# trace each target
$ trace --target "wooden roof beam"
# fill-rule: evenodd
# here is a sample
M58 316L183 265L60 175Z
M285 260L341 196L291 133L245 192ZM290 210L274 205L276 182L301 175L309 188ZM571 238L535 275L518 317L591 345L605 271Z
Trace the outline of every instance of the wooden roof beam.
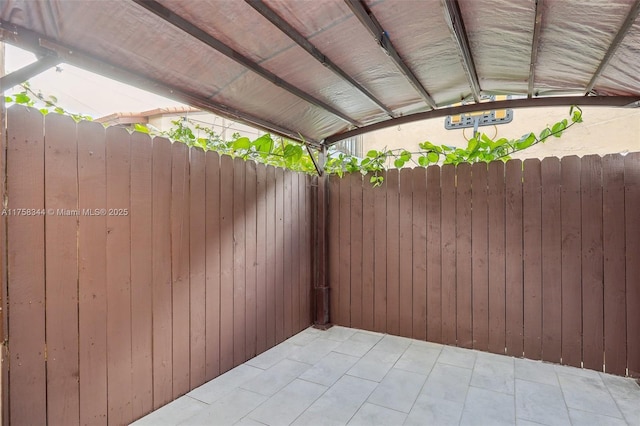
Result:
M533 35L530 62L530 66L528 82L528 98L530 98L534 95L535 65L536 65L538 49L540 34L542 18L542 12L543 0L535 0L535 12L534 31Z

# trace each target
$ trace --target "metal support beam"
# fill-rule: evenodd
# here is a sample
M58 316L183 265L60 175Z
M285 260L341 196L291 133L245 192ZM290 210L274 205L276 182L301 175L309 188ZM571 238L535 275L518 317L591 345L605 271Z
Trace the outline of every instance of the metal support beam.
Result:
M428 92L412 71L402 59L393 45L387 33L363 1L359 0L344 0L354 14L369 31L374 37L382 48L389 56L397 67L405 76L415 89L432 109L438 108L436 103Z
M251 6L306 51L319 62L339 76L347 81L372 101L392 118L394 118L393 112L383 103L364 87L356 81L348 74L327 57L292 26L271 9L261 0L244 0Z
M77 49L62 45L48 39L44 36L34 32L0 20L0 40L7 42L40 55L55 53L61 61L154 93L169 98L212 112L226 118L233 119L287 138L320 147L321 143L312 138L250 114L227 106L205 97L186 92L161 82L149 78L141 74L105 62Z
M353 130L332 135L324 139L324 144L331 145L346 139L369 132L422 120L479 111L486 111L500 109L538 107L568 106L572 105L583 106L624 107L640 107L640 96L567 96L515 99L463 105L445 108L408 115L376 123Z
M3 92L17 85L22 83L52 67L57 65L62 61L57 56L47 55L42 57L35 62L25 66L22 68L4 76L0 77L0 91Z
M533 35L531 52L530 61L530 66L528 82L528 96L530 99L533 95L535 76L535 66L537 61L537 57L540 34L542 19L542 12L543 0L535 0L535 12L534 31Z
M328 276L328 213L329 209L328 202L329 180L326 174L313 179L314 184L313 188L315 191L313 199L314 206L313 225L313 242L312 255L314 271L313 277L314 305L314 327L325 330L331 327L330 320L330 290Z
M460 53L462 57L463 63L472 92L473 98L477 104L480 100L480 93L481 91L473 57L471 53L470 47L467 34L460 10L459 4L457 0L445 0L444 2L447 21L449 26L453 33Z
M640 12L640 0L636 0L636 1L631 8L626 18L615 37L590 81L585 89L585 95L588 95L593 89L597 80L604 70L613 56L629 30L637 18Z
M322 101L294 86L240 53L209 34L204 30L196 26L192 23L176 14L166 7L154 0L133 0L133 1L167 22L180 29L191 36L248 69L252 71L279 87L315 106L321 108L353 126L358 127L360 123Z

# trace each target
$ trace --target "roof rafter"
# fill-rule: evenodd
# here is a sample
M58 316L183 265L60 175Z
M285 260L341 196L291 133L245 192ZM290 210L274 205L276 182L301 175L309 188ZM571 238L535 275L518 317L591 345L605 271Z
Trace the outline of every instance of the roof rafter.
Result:
M531 54L529 75L528 82L528 98L531 98L533 96L535 73L535 65L536 65L538 49L540 34L542 19L542 12L543 0L535 0L535 13L534 30L533 34Z
M563 106L575 105L580 106L627 107L640 107L640 96L561 96L557 97L524 98L489 102L468 104L444 108L407 115L361 127L353 130L336 134L325 138L324 144L330 145L355 136L369 132L422 120L473 112L499 109L516 108Z
M0 92L2 92L28 80L29 79L41 73L54 66L58 65L62 61L55 55L45 55L36 61L0 78Z
M244 0L252 7L306 51L319 62L339 76L346 80L384 111L392 118L395 116L389 108L332 61L318 49L291 25L266 5L263 0Z
M474 99L476 103L480 102L480 94L481 90L475 65L471 52L467 34L459 6L458 0L444 0L447 22L455 38L458 48L463 60L463 63Z
M626 18L615 37L604 56L597 69L593 75L585 90L585 95L588 95L592 91L596 81L600 76L606 67L621 43L638 16L640 11L640 0L637 0L631 8Z
M210 111L227 118L240 121L291 139L300 141L318 147L322 144L312 138L250 114L211 100L207 98L189 93L149 78L139 73L116 66L71 47L62 45L56 42L48 40L45 36L4 21L0 20L0 40L41 55L57 55L61 62L67 63L125 83L130 85ZM304 137L304 141L300 140L300 136Z
M296 96L336 116L346 122L354 126L358 127L360 123L322 101L294 86L222 42L197 26L176 14L169 9L154 0L132 0L137 4L143 7L157 16L205 44L276 85Z
M393 45L387 33L382 27L373 14L363 2L362 0L344 0L354 14L375 38L384 51L387 53L394 63L405 76L426 102L433 109L438 108L434 100L413 72L402 59Z

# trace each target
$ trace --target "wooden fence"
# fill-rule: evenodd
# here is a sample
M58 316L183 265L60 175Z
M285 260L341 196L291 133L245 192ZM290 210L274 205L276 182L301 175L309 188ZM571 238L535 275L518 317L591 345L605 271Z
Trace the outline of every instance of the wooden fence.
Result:
M333 323L481 350L577 366L623 375L640 376L640 154L555 158L482 164L392 170L387 173L384 187L374 188L359 174L329 180L329 276L331 291L331 319Z
M7 274L3 288L4 314L4 420L17 425L127 424L302 330L311 323L310 207L311 195L308 176L243 161L156 138L153 142L147 135L87 122L75 123L69 118L50 113L44 120L40 112L14 106L8 111L7 202L2 220L7 230Z

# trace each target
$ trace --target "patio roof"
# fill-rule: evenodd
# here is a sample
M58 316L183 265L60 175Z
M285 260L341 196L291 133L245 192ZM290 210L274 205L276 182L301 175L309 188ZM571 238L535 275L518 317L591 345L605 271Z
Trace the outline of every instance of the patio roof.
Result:
M640 106L640 18L640 0L474 0L425 0L421 1L361 0L285 1L281 0L203 1L140 0L87 2L6 0L0 11L0 39L38 53L43 58L19 78L61 61L73 64L291 138L303 138L311 144L331 143L370 130L462 111L486 110L489 105L479 103L493 95L511 95L508 107L581 104L585 105ZM461 101L467 104L452 110L450 106Z

